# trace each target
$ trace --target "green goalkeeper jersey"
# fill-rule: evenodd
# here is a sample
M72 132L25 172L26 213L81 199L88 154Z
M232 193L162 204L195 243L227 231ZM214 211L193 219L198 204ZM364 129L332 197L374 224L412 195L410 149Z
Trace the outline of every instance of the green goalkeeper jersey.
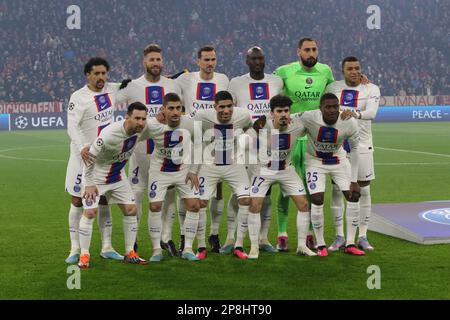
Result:
M291 113L296 113L305 111L318 109L320 105L320 98L325 92L327 85L335 81L334 80L331 68L327 64L318 63L310 70L305 70L298 61L280 67L276 69L275 74L281 77L284 83L284 94L288 96L293 101L293 105L291 107Z

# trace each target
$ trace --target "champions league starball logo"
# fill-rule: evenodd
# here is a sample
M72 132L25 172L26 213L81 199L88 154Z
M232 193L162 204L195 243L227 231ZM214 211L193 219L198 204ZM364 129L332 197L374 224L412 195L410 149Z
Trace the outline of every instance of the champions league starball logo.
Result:
M24 129L28 126L28 122L27 118L23 117L24 116L20 116L15 119L15 124L18 129Z
M426 211L419 213L419 217L430 222L447 225L450 225L450 208L437 208L439 209L435 209Z

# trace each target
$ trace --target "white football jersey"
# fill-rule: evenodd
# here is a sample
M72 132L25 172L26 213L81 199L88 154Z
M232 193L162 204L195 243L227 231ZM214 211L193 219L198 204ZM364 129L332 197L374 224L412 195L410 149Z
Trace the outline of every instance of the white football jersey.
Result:
M175 80L181 88L182 92L185 109L185 113L188 114L196 110L213 108L215 95L219 91L227 90L229 83L228 77L224 74L215 72L213 78L210 80L204 80L200 78L200 72L194 72L192 73L185 73L181 75Z
M228 165L236 163L235 154L235 138L242 134L247 129L252 126L252 120L250 112L246 109L234 107L230 121L224 123L218 122L217 115L216 109L200 110L191 114L191 117L196 121L202 121L202 126L204 143L206 150L204 150L203 155L207 156L211 155L213 161L205 160L203 161L207 163L211 162L218 165Z
M118 99L120 102L127 101L128 105L134 102L140 102L146 105L148 112L148 117L150 118L156 116L156 114L160 112L163 102L164 95L168 93L176 93L181 97L181 90L177 83L174 80L161 76L158 82L151 82L146 79L144 74L137 79L132 80L127 86L127 87L121 90L118 95Z
M68 127L67 131L71 139L71 154L79 154L83 147L90 146L103 129L113 122L114 106L116 102L116 96L119 86L118 84L110 83L106 83L101 92L95 92L89 89L87 85L76 91L71 95L68 108L68 113L67 117Z
M127 86L127 87L119 91L118 96L118 101L122 102L127 101L128 105L134 102L140 102L146 105L148 112L148 118L155 117L161 110L164 95L168 93L177 93L181 98L181 90L174 80L161 76L158 82L151 82L146 79L144 74L137 79L131 81ZM152 140L148 140L148 141L140 143L134 152L141 154L151 154L154 147Z
M87 166L85 172L85 186L111 184L126 179L124 168L135 148L138 142L147 139L151 138L164 131L164 126L153 123L147 125L143 132L134 134L130 136L125 132L124 123L127 120L123 120L114 123L103 130L91 146L89 151L95 158L94 164Z
M294 115L294 122L299 122L299 126L303 126L303 130L308 136L307 148L305 158L305 164L312 166L324 166L340 164L346 161L346 152L343 147L343 141L347 139L352 151L350 155L354 160L352 163L352 181L356 181L358 169L357 158L358 150L359 138L358 125L356 119L352 118L345 120L341 120L340 115L335 125L328 125L324 122L321 110L313 110L300 113Z
M304 134L304 127L298 119L294 119L284 130L276 129L274 128L272 119L268 118L265 126L259 133L259 141L258 145L259 159L262 167L277 171L287 169L291 164L291 149L294 145L297 138Z
M353 111L359 111L361 114L361 119L357 120L359 127L360 140L359 147L359 152L362 153L373 152L372 132L371 128L372 120L375 119L379 105L380 97L380 92L379 87L371 83L364 85L361 84L355 87L348 86L345 82L345 79L340 81L337 81L331 84L327 87L326 91L335 94L339 99L341 110L349 109Z
M184 159L185 152L190 152L191 144L194 134L193 119L183 116L180 121L180 124L176 127L170 127L168 124L164 125L164 131L157 134L153 139L155 147L151 160L150 169L163 172L176 172L181 171L190 166L190 159ZM162 125L155 119L151 119L147 122L149 126L155 126ZM187 164L185 160L189 160Z
M261 80L256 80L252 78L248 72L247 74L231 79L228 89L233 95L237 107L247 108L253 116L251 117L255 120L263 115L268 115L270 112L270 99L274 96L281 93L283 88L283 81L279 76L271 74L264 74L264 78Z

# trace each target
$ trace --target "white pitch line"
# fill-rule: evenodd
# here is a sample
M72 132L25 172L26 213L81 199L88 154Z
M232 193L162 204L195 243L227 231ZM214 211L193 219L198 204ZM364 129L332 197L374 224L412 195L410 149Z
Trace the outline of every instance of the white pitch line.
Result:
M52 162L67 162L67 160L51 159L32 158L26 158L10 156L5 156L7 155L0 154L0 158L10 159L17 160L24 160L35 161Z
M12 151L23 150L34 149L45 148L52 147L56 147L67 146L62 144L60 145L54 145L36 146L18 147L14 148L4 149L0 150L0 153Z
M450 158L450 154L443 154L426 152L410 150L401 149L389 148L379 147L375 147L375 149L378 149L392 151L401 152L412 153L429 155L445 157Z
M427 163L375 163L376 166L399 166L416 165L450 165L450 162L429 162Z

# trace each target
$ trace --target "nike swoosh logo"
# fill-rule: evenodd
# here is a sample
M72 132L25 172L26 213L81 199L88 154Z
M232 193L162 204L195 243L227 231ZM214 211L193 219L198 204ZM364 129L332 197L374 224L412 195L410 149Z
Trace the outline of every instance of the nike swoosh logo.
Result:
M155 103L159 101L158 99L156 100L151 100L150 103Z
M249 188L247 187L245 187L244 190L249 190Z
M344 105L349 105L351 102L352 101L348 102L344 101Z
M370 175L366 175L366 179L367 178L373 175L374 174L368 174Z
M255 98L258 99L264 96L265 95L256 95Z
M211 96L201 96L201 99L206 99L211 98Z
M106 105L108 104L104 104L100 106L100 109L102 109L108 106Z
M303 189L299 189L299 192L303 192L305 190Z
M305 86L305 89L309 89L313 87L312 86Z

